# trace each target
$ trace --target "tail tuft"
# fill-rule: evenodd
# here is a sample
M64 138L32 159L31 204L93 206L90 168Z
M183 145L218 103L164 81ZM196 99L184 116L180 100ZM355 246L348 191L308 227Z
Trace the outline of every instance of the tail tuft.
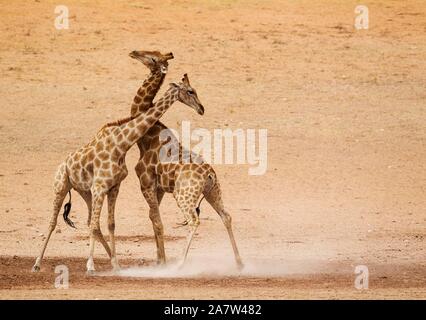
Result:
M71 191L69 191L69 201L64 206L64 211L63 216L65 223L69 225L71 227L76 229L76 227L73 222L68 216L71 210L72 205L71 204Z

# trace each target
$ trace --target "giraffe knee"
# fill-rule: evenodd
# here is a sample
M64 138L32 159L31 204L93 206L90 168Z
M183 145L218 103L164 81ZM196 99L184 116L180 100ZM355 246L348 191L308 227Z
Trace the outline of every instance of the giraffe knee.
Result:
M50 222L50 226L51 226L55 227L57 224L58 216L59 215L55 214L51 217Z
M49 225L49 232L53 232L56 227L57 223L55 218L55 221L51 221Z
M199 216L192 218L190 222L189 221L189 226L192 227L196 228L197 227L200 225L200 221L198 217Z
M162 222L161 221L159 214L157 211L151 211L150 209L150 213L149 216L153 225L154 231L158 234L163 234L164 231Z
M109 222L108 225L108 229L110 232L114 232L115 230L115 223L113 222Z
M91 228L91 233L94 237L98 239L102 237L102 234L99 226L96 226Z
M151 221L155 221L159 219L159 216L158 207L154 208L150 208L149 215L149 219L150 217Z
M224 210L221 214L221 217L223 221L226 225L231 225L232 221L232 217L225 211Z
M92 231L93 237L99 241L102 237L102 234L100 230L98 229Z
M163 235L164 233L164 229L162 223L154 223L153 225L154 231L155 229L156 234Z

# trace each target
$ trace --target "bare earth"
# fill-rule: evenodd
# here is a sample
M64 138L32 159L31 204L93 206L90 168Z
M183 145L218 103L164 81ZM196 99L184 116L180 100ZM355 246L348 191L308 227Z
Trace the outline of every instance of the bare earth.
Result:
M418 0L399 1L391 0L363 1L370 11L370 29L358 31L353 28L357 1L324 0L314 1L197 1L196 5L189 1L67 1L70 12L70 30L54 29L55 1L18 1L0 1L0 299L99 298L137 299L284 298L426 299L426 90L426 2ZM74 192L72 218L79 228L73 231L60 221L47 250L46 259L39 274L29 272L46 233L51 213L53 174L67 154L89 141L104 123L129 115L132 98L148 72L141 64L129 58L127 53L136 49L172 51L174 55L162 93L169 82L178 81L186 71L207 111L203 118L177 102L161 120L170 127L179 130L182 120L190 120L192 128L268 128L268 172L263 176L249 176L248 165L215 165L224 193L225 204L232 215L235 232L246 267L240 274L235 269L227 234L219 218L205 202L202 207L202 218L186 270L177 271L172 267L182 254L187 229L174 227L182 218L171 195L166 195L161 208L166 237L166 251L172 265L161 271L153 265L156 253L151 222L133 170L138 156L137 147L130 150L127 159L130 175L123 183L117 205L118 254L124 272L111 276L109 262L102 248L97 245L95 262L99 276L85 276L85 264L88 253L87 211L84 202ZM65 264L70 269L70 289L55 290L55 266ZM369 290L357 290L354 286L356 265L366 265L369 270Z

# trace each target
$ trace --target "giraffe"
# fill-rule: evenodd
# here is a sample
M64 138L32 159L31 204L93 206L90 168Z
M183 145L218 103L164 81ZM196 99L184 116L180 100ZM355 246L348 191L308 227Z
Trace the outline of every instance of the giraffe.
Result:
M138 90L131 107L131 110L137 110L138 108L142 108L146 110L151 106L153 100L164 81L165 76L168 71L168 60L173 59L174 57L172 52L162 54L158 51L136 51L136 50L129 53L130 57L139 61L149 68L151 72L149 76ZM89 227L91 216L91 209L88 204L88 217L87 224ZM110 205L114 211L116 199L111 199L112 204ZM99 138L103 135L103 131L101 129L95 137ZM121 124L121 121L125 121L128 119L126 118L111 124ZM140 114L132 111L133 118Z
M132 51L129 56L141 62L150 69L151 73L138 90L132 105L132 109L138 106L142 106L146 108L151 105L154 98L164 80L166 74L168 70L168 60L173 59L173 55L171 52L164 55L157 51ZM39 257L37 259L33 269L34 272L39 271L42 259L52 232L56 226L57 216L56 212L60 207L63 201L58 194L55 181L55 190L54 213L50 225L48 235L46 238ZM115 224L109 220L113 219L116 199L118 195L119 187L118 185L108 196L109 223L110 239L113 253L115 258L115 242L114 235ZM90 227L92 208L92 195L90 190L86 191L77 189L77 191L82 197L86 203L88 208L88 218L87 223ZM68 214L71 208L71 193L69 193L70 198L69 202L65 205L64 216L65 222L71 226L75 227L71 220L68 219ZM95 137L95 140L101 139L105 136L106 130L100 130ZM56 179L60 180L60 176L64 174L63 167L59 167ZM119 268L116 258L111 259L115 269ZM124 122L130 120L124 118ZM119 120L116 124L121 124ZM96 143L92 140L91 144ZM95 159L89 159L90 162ZM127 169L122 171L127 172Z
M190 154L190 163L184 163L181 156L187 152L173 135L169 135L171 140L165 142L178 148L179 152L179 157L165 163L161 161L160 149L165 145L159 134L168 128L159 121L139 140L138 144L140 151L140 158L135 168L136 173L140 182L141 191L149 206L149 216L153 226L157 250L157 264L164 264L166 260L164 245L164 232L159 210L159 207L165 192L172 193L185 219L184 225L188 224L190 228L181 265L185 262L191 242L199 224L199 204L197 208L197 201L202 194L220 216L227 230L238 268L242 269L243 265L232 230L231 217L224 207L219 183L215 172L211 165L205 163L200 155ZM146 107L139 104L137 111L132 104L131 116L146 111ZM190 87L189 80L184 78L184 83Z
M114 207L120 185L128 173L125 161L126 153L156 122L171 106L174 102L179 101L194 109L200 115L204 114L204 108L193 89L182 83L178 84L172 83L169 88L153 107L134 118L130 117L126 119L105 125L91 142L69 155L59 167L55 178L54 189L55 193L54 208L47 236L43 245L40 256L36 260L33 271L39 271L42 259L49 239L56 226L59 210L66 195L71 189L75 189L85 200L91 213L89 255L86 266L88 274L92 274L95 270L93 259L95 242L96 239L102 244L110 258L113 269L117 271L119 267L116 257L114 235L115 226L114 215ZM108 228L111 240L111 249L104 238L100 228L100 216L105 196L108 201ZM74 225L67 215L70 209L65 208L64 219L70 226Z

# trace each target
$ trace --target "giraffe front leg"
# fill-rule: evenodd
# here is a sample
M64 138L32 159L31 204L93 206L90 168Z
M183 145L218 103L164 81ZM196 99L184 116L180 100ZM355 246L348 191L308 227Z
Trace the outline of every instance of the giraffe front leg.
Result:
M116 186L112 188L108 194L108 228L110 237L111 251L111 263L113 270L113 271L117 271L121 270L116 257L115 234L115 208L116 200L118 196L120 185L116 185Z
M161 265L166 263L166 259L164 243L164 230L158 206L155 208L150 208L149 216L151 220L152 223L155 236L156 243L157 249L157 263Z
M178 186L184 186L182 187L176 187L173 194L179 208L184 216L186 224L189 226L190 230L187 239L182 261L181 260L180 267L182 267L185 263L193 238L200 223L199 217L195 210L196 206L197 200L201 195L202 189L201 185L194 185L192 189L187 188L185 186L190 185L190 182L186 183L185 184L185 180L178 180L176 184Z
M191 244L198 227L200 223L200 221L195 209L195 205L188 207L184 204L183 205L178 203L179 206L185 218L185 220L190 229L186 239L186 243L184 251L183 258L180 264L180 267L183 267L186 261Z
M164 195L164 191L160 190L157 190L158 216L160 228L159 227L158 245L159 249L157 254L157 258L160 264L165 264L166 262L166 258L164 242L164 230L163 225L161 219L159 208L160 205Z
M150 208L149 211L149 216L152 223L156 244L157 250L157 264L166 264L166 258L164 244L164 230L159 210L159 204L165 192L160 191L156 191L154 187L150 186L149 188L145 189L141 187L141 190Z

